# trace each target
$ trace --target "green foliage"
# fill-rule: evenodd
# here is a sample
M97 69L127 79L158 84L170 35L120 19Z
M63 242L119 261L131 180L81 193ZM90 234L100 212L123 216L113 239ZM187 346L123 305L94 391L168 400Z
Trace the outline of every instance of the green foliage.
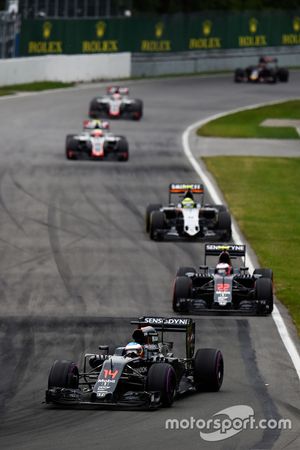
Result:
M35 82L37 83L20 84L0 87L0 96L13 94L17 92L40 91L52 89L66 88L74 86L74 83L51 82Z
M216 157L204 159L209 170L215 177L229 205L231 212L237 220L242 231L259 257L260 266L273 268L276 295L288 308L300 332L300 304L298 292L298 285L300 277L300 177L300 158L232 157Z
M237 113L228 115L210 122L197 130L197 134L201 136L229 137L238 138L264 138L287 139L299 139L299 135L294 128L284 127L264 127L259 125L266 119L280 118L289 119L300 119L300 100L294 100L282 103L244 111Z

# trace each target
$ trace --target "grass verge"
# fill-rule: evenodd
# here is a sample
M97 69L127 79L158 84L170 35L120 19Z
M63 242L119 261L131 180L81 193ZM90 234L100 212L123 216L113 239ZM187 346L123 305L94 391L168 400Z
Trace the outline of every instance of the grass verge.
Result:
M74 83L51 82L38 82L34 83L30 83L14 85L4 86L0 87L0 96L9 95L16 94L14 93L21 92L30 92L41 91L45 90L56 89L72 87L76 84Z
M243 111L225 116L219 119L214 120L206 124L197 130L197 134L201 136L221 137L230 138L260 138L283 139L299 139L299 135L294 128L284 127L263 127L259 125L266 119L300 119L300 99L290 101Z
M259 257L260 267L269 267L273 269L276 292L278 299L286 305L300 334L300 304L298 284L300 277L300 171L300 158L233 157L214 157L204 159L208 169L215 177L225 196L226 200L242 231Z

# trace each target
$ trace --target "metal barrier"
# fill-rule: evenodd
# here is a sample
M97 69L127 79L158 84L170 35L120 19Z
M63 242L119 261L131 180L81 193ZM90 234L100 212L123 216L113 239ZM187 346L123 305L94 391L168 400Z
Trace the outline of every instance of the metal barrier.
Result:
M0 12L0 58L4 59L5 58L11 58L16 56L16 47L17 37L20 31L20 21L19 17L13 14L10 14L6 12Z

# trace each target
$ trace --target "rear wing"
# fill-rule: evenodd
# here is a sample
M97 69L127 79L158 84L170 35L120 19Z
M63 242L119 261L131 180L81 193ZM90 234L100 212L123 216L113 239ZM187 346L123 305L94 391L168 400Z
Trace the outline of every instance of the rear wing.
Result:
M109 122L107 121L96 119L85 119L83 122L83 129L86 130L101 129L105 130L109 130L110 126Z
M195 322L190 318L181 318L175 317L167 318L161 317L143 316L136 320L131 321L131 324L135 324L141 327L146 325L150 325L154 327L157 331L161 331L163 341L163 332L186 332L186 357L189 359L193 357L195 346Z
M187 191L189 191L193 194L204 195L204 188L203 184L197 183L185 184L187 183L171 183L169 186L169 202L171 202L171 195L174 194L178 195L182 194L182 195L187 193Z
M245 257L246 255L246 245L242 244L205 244L205 265L206 263L206 258L208 255L212 255L219 256L223 251L227 251L232 259L232 257Z
M107 94L113 94L118 93L122 95L128 95L129 93L129 89L126 87L112 86L108 86L106 90Z

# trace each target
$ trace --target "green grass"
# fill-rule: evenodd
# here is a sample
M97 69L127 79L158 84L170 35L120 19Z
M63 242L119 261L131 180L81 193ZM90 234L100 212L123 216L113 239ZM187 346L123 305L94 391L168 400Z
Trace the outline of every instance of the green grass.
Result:
M275 118L284 119L300 119L300 100L293 100L285 102L258 108L228 115L210 122L197 130L197 134L201 136L206 136L232 138L260 138L283 139L299 139L299 135L294 128L284 127L263 127L259 125L266 119L271 119Z
M238 222L242 231L259 257L260 266L273 268L276 295L288 308L299 332L300 332L300 300L299 296L300 262L300 158L232 157L213 157L204 159L208 169L215 177L224 194L232 213Z
M14 93L21 92L33 92L54 89L67 88L75 85L75 83L50 82L40 82L23 84L4 86L0 87L0 96L9 95L16 94Z

